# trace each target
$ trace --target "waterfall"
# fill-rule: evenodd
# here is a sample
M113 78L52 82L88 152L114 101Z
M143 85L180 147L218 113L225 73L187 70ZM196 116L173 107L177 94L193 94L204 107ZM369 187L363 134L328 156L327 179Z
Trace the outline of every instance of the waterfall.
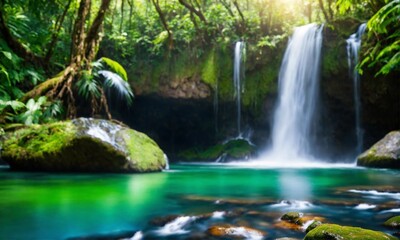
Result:
M360 154L362 152L363 144L363 130L361 124L361 110L360 87L360 77L356 67L358 63L358 59L359 51L361 44L361 40L362 36L365 31L366 27L366 23L362 23L359 27L356 33L352 34L347 40L347 54L349 70L349 74L353 80L354 91L353 95L354 97L355 119L355 126L356 148L356 155Z
M237 127L238 135L240 138L241 134L241 94L242 94L244 90L242 86L243 82L244 70L243 71L244 66L243 61L244 63L244 58L245 46L244 42L240 41L236 42L235 46L234 59L234 71L233 76L234 90L234 94L236 98L236 104L237 114L236 118L237 122Z
M316 24L310 24L301 27L297 27L289 41L282 63L279 74L278 99L274 115L272 130L272 148L270 154L276 161L289 160L292 162L298 159L311 159L313 152L311 148L315 138L315 134L318 98L319 96L319 83L320 61L322 38L322 31L323 27Z

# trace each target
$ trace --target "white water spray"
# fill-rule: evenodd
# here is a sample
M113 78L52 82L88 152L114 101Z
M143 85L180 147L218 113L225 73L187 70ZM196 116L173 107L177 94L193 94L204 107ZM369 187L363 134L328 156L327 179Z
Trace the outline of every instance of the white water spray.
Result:
M317 107L319 92L319 82L320 62L322 39L322 31L323 27L316 24L310 24L296 28L290 40L283 59L279 75L279 95L274 117L272 131L272 148L270 152L270 157L277 161L284 161L297 162L302 159L313 159L312 143L315 138L316 118Z
M236 42L235 46L234 61L234 71L233 75L234 89L234 94L236 98L237 112L237 127L238 135L240 138L241 134L241 94L242 94L244 90L242 86L244 72L243 69L244 54L245 50L245 46L244 42L238 41L240 42Z
M357 63L358 65L358 60L359 50L361 46L361 40L362 36L365 31L366 27L366 23L362 23L359 27L356 33L352 34L347 40L347 54L349 70L349 73L353 80L354 92L355 119L355 125L356 147L356 153L357 155L362 152L363 144L363 130L361 124L361 110L360 87L360 77L356 67Z

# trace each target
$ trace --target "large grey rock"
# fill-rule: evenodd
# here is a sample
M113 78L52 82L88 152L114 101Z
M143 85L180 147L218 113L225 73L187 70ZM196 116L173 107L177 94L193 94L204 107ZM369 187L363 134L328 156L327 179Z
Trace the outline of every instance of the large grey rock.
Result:
M358 157L357 165L362 166L382 168L400 168L400 131L393 131L389 133L382 139L375 144L369 149L363 153Z
M148 172L161 171L166 165L165 155L155 142L146 135L126 127L106 120L80 118L74 120L41 125L33 125L5 135L2 140L3 146L2 159L9 164L12 169L34 171L90 172Z

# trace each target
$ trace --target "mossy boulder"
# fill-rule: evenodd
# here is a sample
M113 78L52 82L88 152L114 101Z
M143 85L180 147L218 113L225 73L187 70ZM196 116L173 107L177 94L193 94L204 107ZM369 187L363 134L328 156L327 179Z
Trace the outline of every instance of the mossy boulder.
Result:
M400 168L400 131L393 131L389 133L382 139L375 144L369 149L363 153L358 157L357 165L362 166L382 168Z
M318 226L306 234L304 240L345 240L343 239L350 240L397 240L397 238L382 232L365 229L357 227L342 226L334 224L323 224Z
M306 233L307 233L319 226L323 224L319 221L317 220L313 221L306 229Z
M396 229L400 229L400 216L396 216L391 218L386 221L385 221L384 225L387 227L396 228Z
M91 119L80 118L74 120L41 125L33 125L5 135L2 140L3 146L2 159L10 165L11 169L17 170L36 171L77 172L153 172L162 170L166 165L166 160L163 152L154 141L144 134L134 130L106 120Z
M281 218L281 220L290 222L294 223L298 222L303 215L302 213L296 212L287 212L289 213L285 213Z
M246 159L254 155L256 149L254 145L247 140L243 139L235 139L227 142L223 144L218 144L205 149L190 149L183 152L179 154L180 158L186 161L213 161L217 160L222 161L226 161L239 160Z

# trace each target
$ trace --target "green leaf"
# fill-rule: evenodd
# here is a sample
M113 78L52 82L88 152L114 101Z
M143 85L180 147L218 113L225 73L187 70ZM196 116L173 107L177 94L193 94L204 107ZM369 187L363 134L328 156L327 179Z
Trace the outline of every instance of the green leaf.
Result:
M156 44L161 44L167 40L168 38L168 33L167 31L163 31L153 40L153 44L158 45Z
M5 51L1 51L6 58L10 60L12 60L12 53Z
M102 57L101 60L109 66L113 72L114 72L121 76L123 80L128 81L128 79L126 71L119 63L111 59L104 57Z

